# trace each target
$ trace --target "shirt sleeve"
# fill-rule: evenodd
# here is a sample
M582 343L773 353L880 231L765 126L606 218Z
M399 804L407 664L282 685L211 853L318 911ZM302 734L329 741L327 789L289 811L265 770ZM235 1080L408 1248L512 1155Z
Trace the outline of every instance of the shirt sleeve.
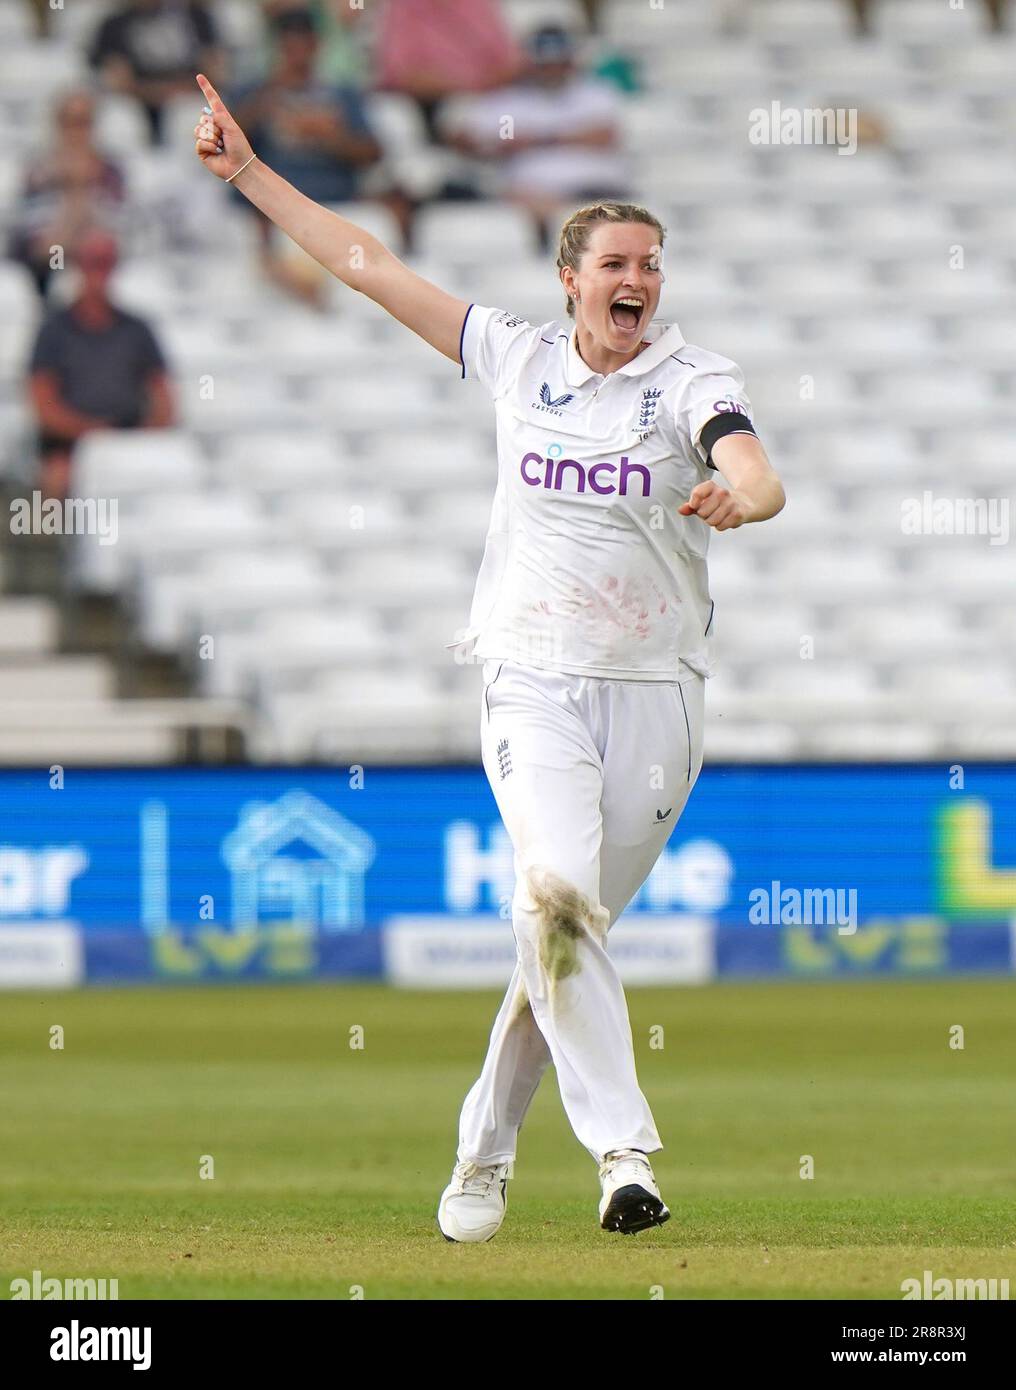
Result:
M678 408L678 425L686 434L695 453L710 468L715 468L711 458L711 449L716 440L730 433L755 433L752 409L741 370L733 361L711 353L699 352L700 361L697 369L681 398Z
M135 325L136 347L136 360L140 366L144 376L156 372L164 372L167 368L166 360L158 341L149 326L144 321L138 320Z
M29 364L29 372L46 371L60 372L63 364L63 354L61 350L63 338L58 324L55 318L48 318L41 326L34 344Z
M540 330L523 319L505 310L471 304L464 318L460 343L460 357L463 379L478 379L497 400L516 378L520 367Z

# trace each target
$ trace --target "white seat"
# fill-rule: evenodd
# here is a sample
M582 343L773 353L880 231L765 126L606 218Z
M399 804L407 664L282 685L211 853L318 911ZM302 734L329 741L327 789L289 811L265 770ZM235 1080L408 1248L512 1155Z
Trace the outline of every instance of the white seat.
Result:
M850 650L856 651L866 659L894 662L906 662L940 652L945 660L957 660L964 649L969 650L973 644L960 620L950 609L923 604L909 604L905 607L887 607L882 604L871 603L862 608L848 609L842 625L843 635Z
M0 653L6 658L12 654L40 656L55 649L59 637L59 612L52 600L33 597L2 597L0 601Z
M820 466L824 481L850 485L894 479L916 479L925 476L927 453L921 448L914 432L906 427L878 422L878 424L858 423L845 428L817 432L804 438L802 446L805 457Z
M148 491L195 488L204 481L205 461L194 439L180 430L152 430L97 431L83 437L75 447L73 461L73 494L80 497L117 498L124 494Z
M117 545L95 545L90 537L75 537L71 544L71 573L77 586L89 592L113 594L123 587L133 587L138 572L152 575L185 568L195 561L232 549L269 546L278 533L273 519L261 513L254 498L239 494L185 491L144 495L119 512Z
M824 422L831 424L858 417L863 411L863 399L852 376L817 357L813 359L809 356L787 363L778 369L755 370L749 388L757 424L763 429L767 422L786 428L807 429Z
M375 436L370 446L373 482L396 493L432 495L446 488L459 488L464 474L473 473L476 482L481 482L485 474L490 477L492 492L495 473L494 461L485 447L479 448L468 434L464 438L458 431L446 442L437 431L416 434L386 429ZM483 467L488 456L492 459L489 469Z
M157 260L148 261L137 258L120 262L111 278L110 293L114 302L129 312L158 319L171 314L179 302L180 287L174 275Z
M939 595L953 603L968 602L974 605L983 605L988 595L993 598L1016 591L1016 565L1012 544L991 545L987 538L975 540L959 537L945 537L915 547L907 570L916 592L932 597Z
M150 126L144 109L135 97L104 91L98 97L95 126L95 139L99 148L113 152L116 158L120 158L120 152L128 149L147 150L150 140Z
M386 492L362 491L352 484L341 492L283 492L278 497L275 504L276 525L282 525L291 536L317 547L326 560L340 557L350 549L369 549L378 545L391 546L419 536L419 528L401 499Z
M794 761L800 755L801 734L793 725L753 720L747 721L720 717L710 710L711 702L707 701L704 735L704 755L707 763L779 762Z
M247 0L214 0L214 15L228 46L235 50L256 51L266 36L265 16L259 6L251 6Z
M773 576L785 592L806 594L814 602L845 602L866 597L881 598L892 589L897 569L886 552L873 546L853 545L847 549L832 550L828 547L803 547L784 553L777 552L772 558Z
M325 575L316 557L304 552L258 551L217 554L187 572L144 574L138 593L139 626L145 643L156 651L183 651L186 644L190 656L197 656L197 634L195 627L199 613L206 623L205 632L214 637L218 624L226 625L240 614L252 615L274 606L324 602L326 591Z
M412 608L433 603L468 603L475 578L474 570L457 557L434 549L414 551L403 549L356 552L347 555L338 586L348 602L394 608Z
M952 424L959 415L967 414L975 419L990 418L993 413L1002 411L1005 404L1001 396L995 392L993 382L987 373L971 368L959 366L935 369L927 366L922 368L898 369L889 374L874 370L865 395L876 409L892 407L898 418L920 424L929 424L940 419Z
M390 378L387 374L344 376L335 379L313 379L307 382L307 399L305 407L311 419L331 427L362 430L443 423L448 417L448 406L436 396L430 383L417 376Z
M840 0L763 0L759 2L744 6L753 33L766 42L808 45L808 53L812 45L841 43L850 41L851 33L848 7Z
M371 663L383 665L391 647L381 626L366 612L337 613L317 608L292 608L287 606L255 617L253 623L241 629L227 628L218 638L214 661L197 662L196 669L200 687L204 694L236 696L291 687L305 688L307 678L337 667L357 667Z
M932 726L898 720L870 720L832 723L809 730L805 737L805 748L808 756L854 762L904 762L910 760L928 760L946 752L948 747L943 731Z
M880 0L873 13L874 25L877 33L898 41L935 43L945 50L972 37L979 37L984 24L979 5L925 4L917 0Z
M7 324L31 324L37 322L39 317L39 307L38 296L29 271L19 263L0 260L0 320Z
M343 466L335 440L331 436L306 430L300 433L267 431L237 434L226 438L211 468L212 475L222 486L252 489L267 493L291 493L301 490L331 488L342 478Z
M809 701L816 708L821 705L845 706L865 700L879 691L879 684L873 672L856 660L822 660L816 659L797 659L761 666L756 674L755 687L759 693L770 696L786 696Z
M205 436L230 438L241 432L262 429L266 431L299 430L318 422L307 402L293 396L278 373L264 363L257 372L241 367L211 372L207 391L192 389L181 394L182 411L186 425L192 430Z
M42 701L60 699L71 699L82 701L109 699L115 694L115 674L104 657L68 655L18 662L6 661L0 668L0 700L25 700Z
M5 45L33 41L36 33L30 6L25 0L10 0L0 11L0 41Z
M951 715L975 725L987 709L1007 706L1016 715L1016 666L1003 661L980 658L972 661L959 661L947 651L934 661L908 661L900 665L892 675L892 689L907 698L912 715L931 708L939 717ZM978 710L978 720L970 720L970 710Z
M902 312L890 314L837 315L833 317L816 319L822 355L835 360L837 364L859 371L870 371L890 363L894 366L909 366L929 356L936 346L935 329L928 319L920 314ZM886 380L895 381L895 374Z
M491 260L496 264L521 260L530 255L533 242L532 220L521 208L509 203L493 201L473 203L436 203L425 207L418 216L417 242L421 255L471 264Z
M963 361L986 371L999 370L1010 372L1016 371L1016 336L1014 332L1012 315L989 316L985 313L958 318L949 339L949 345Z
M427 495L423 498L418 527L418 534L433 537L436 542L454 547L465 553L481 553L491 517L493 498L493 488L446 495Z
M16 97L33 100L46 100L66 87L87 84L88 72L83 52L71 45L62 42L56 38L14 42L4 41L0 47L0 87L8 99Z
M822 626L815 621L814 611L791 596L787 602L774 606L753 604L749 601L722 606L718 605L714 628L717 651L723 668L748 660L754 662L759 659L776 662L800 661L803 641L809 637L821 647L822 643Z
M318 759L362 763L368 760L439 758L448 742L451 715L448 700L439 683L412 668L390 667L382 671L362 671L352 675L322 676L307 693L277 692L266 699L262 708L271 728L270 757L291 760Z

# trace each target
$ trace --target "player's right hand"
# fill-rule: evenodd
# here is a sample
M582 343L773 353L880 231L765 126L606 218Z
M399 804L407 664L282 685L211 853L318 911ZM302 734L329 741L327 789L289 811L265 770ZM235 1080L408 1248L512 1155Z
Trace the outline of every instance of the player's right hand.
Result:
M213 86L203 74L198 74L196 80L205 97L211 113L203 112L195 129L195 151L205 166L218 177L225 180L237 172L253 155L253 149Z

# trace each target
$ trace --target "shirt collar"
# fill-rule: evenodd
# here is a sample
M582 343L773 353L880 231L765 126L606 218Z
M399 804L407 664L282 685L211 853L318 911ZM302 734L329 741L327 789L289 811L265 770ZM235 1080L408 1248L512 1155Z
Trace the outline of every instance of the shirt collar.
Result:
M611 375L640 376L655 367L684 344L684 337L678 325L653 321L646 330L644 340L651 344L630 362ZM573 326L567 341L566 354L565 378L568 386L581 386L592 377L601 375L592 370L579 354L577 346L577 329Z

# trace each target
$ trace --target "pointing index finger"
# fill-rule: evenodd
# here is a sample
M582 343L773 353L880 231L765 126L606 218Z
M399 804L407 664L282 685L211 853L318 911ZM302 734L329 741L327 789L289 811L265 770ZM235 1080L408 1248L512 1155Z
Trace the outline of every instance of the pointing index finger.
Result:
M197 74L196 79L198 84L215 114L224 113L226 109L224 104L213 86L203 74Z

